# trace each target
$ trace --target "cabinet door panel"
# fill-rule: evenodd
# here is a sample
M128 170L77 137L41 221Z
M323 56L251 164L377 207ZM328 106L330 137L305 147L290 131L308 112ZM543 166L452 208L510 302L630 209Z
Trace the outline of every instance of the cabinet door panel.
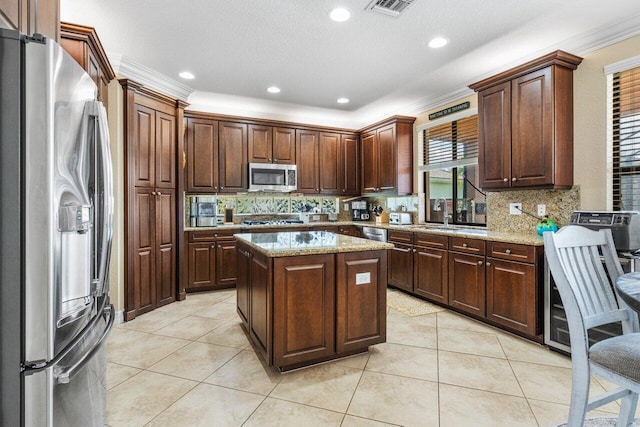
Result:
M341 186L340 190L342 195L357 195L360 191L360 163L358 145L358 139L356 135L352 136L342 135L341 141L340 158L339 167L340 165L340 182Z
M484 257L453 252L449 252L449 304L453 307L457 308L465 312L481 317L485 317L485 272Z
M413 292L413 249L411 245L408 245L395 243L395 247L389 250L388 267L388 283L392 285L408 291Z
M535 271L534 265L500 260L489 258L487 264L487 318L500 324L536 336L536 316Z
M416 248L414 255L414 292L417 294L436 302L448 304L448 262L447 251L443 250L427 248Z
M248 187L248 178L247 165L248 161L247 146L247 125L242 123L226 122L219 122L219 192L229 192L246 191Z
M208 243L189 243L188 248L189 276L188 289L194 289L213 286L215 279L215 247L213 241Z
M10 28L17 30L20 26L19 17L19 13L21 2L21 0L0 0L0 22L6 23L6 25L0 25L0 26Z
M254 125L248 125L248 152L249 162L260 163L272 163L272 129L270 126Z
M319 162L318 155L318 145L319 137L318 132L299 130L296 131L296 151L298 160L297 163L298 191L305 193L317 193L319 190L318 175Z
M273 147L272 151L274 163L287 164L296 164L296 156L295 152L296 148L295 133L295 129L289 128L273 128Z
M362 180L362 192L373 192L377 191L378 185L378 147L376 132L371 132L369 133L363 134L361 146L362 154L361 170Z
M218 157L218 121L187 119L187 191L194 192L213 192L217 191Z
M249 323L250 303L250 282L251 254L244 248L240 246L237 250L236 260L237 280L236 288L237 300L237 311L248 330Z
M216 244L216 285L221 286L229 286L236 283L236 243L235 239L229 239L227 240L218 240Z
M396 189L397 183L397 160L396 137L396 129L395 125L390 125L382 128L377 131L378 145L378 187L380 191L388 191Z
M135 200L133 216L133 226L128 229L133 235L134 256L133 265L133 283L129 283L133 288L133 308L131 303L128 308L134 310L138 315L154 309L157 305L155 281L156 277L156 261L154 217L155 196L151 194L153 189L141 188L135 191Z
M285 258L275 258L274 263L274 341L273 358L275 366L283 366L332 355L335 351L335 271L334 258L332 254Z
M318 168L320 193L327 194L340 194L340 168L339 164L340 156L340 134L334 133L324 133L320 133L319 148L319 170Z
M510 81L482 91L478 95L479 111L480 111L478 124L479 140L479 175L482 188L509 188L511 184L511 88Z
M553 105L551 79L551 67L546 68L526 75L512 81L512 175L516 180L512 182L512 186L524 186L547 185L553 183Z
M375 252L342 254L337 255L337 281L336 285L337 293L336 303L337 311L336 340L336 352L342 352L363 348L386 340L386 252L382 251ZM364 276L370 280L365 283L360 283L357 279Z
M254 253L251 257L250 278L250 299L249 308L250 312L249 321L250 326L249 331L258 349L263 355L266 360L270 360L271 350L271 321L270 317L271 309L271 296L270 292L271 286L271 260L261 254Z
M160 306L175 301L176 281L176 261L175 206L175 190L163 190L157 193L155 202L156 204L155 213L156 235L157 259L157 272L156 285L158 293L157 298L158 298L157 305Z
M156 173L155 186L162 188L176 188L176 147L177 143L175 129L175 117L165 113L160 112L156 112L156 145L155 149L156 153Z
M135 103L134 110L134 147L133 170L134 175L133 179L135 187L155 187L155 166L156 162L155 155L155 136L156 128L155 123L156 111L141 105Z

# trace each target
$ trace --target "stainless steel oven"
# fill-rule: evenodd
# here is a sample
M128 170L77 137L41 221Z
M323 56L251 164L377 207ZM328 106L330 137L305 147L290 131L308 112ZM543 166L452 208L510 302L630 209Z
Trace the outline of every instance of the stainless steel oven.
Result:
M190 217L191 227L211 227L216 226L218 221L217 214L217 198L210 196L196 196L191 199L190 209L191 209Z
M607 228L611 229L620 262L625 272L631 272L640 270L640 227L640 212L636 211L577 211L572 214L571 224L584 226L591 229L600 229ZM552 348L563 352L570 353L570 344L568 324L560 295L546 263L545 259L544 305L545 309L544 336L545 344ZM589 340L592 344L607 338L621 334L621 324L617 322L589 330Z

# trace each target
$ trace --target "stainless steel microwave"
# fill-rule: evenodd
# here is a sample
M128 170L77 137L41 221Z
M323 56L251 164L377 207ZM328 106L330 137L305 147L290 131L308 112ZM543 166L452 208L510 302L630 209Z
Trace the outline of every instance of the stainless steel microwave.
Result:
M261 191L284 192L297 191L297 169L296 165L282 164L256 163L249 163L249 191Z

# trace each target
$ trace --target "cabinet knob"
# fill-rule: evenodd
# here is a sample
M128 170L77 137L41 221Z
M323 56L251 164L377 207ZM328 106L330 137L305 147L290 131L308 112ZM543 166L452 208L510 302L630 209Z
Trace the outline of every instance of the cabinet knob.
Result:
M215 244L213 245L211 245L211 249L215 249Z
M504 182L508 182L508 178L504 178L503 181Z
M518 178L514 177L511 179L513 183L514 182L518 180L516 179Z
M468 245L467 243L463 243L462 246L463 247L465 248L469 246Z
M277 160L279 159L275 158L272 160L277 163L279 161Z
M477 261L478 266L479 265L482 265L483 263L483 261Z
M488 262L487 261L486 266L491 266L491 264L492 263Z
M161 192L157 192L157 196L158 194L159 196L163 194Z
M346 193L346 189L342 189L343 194L345 191Z
M418 251L415 249L413 249L413 252L415 253Z
M150 194L155 195L156 195L156 192L154 191Z
M220 245L218 245L218 248L222 248L222 246Z
M506 249L505 252L507 254L511 254L512 251L510 249Z

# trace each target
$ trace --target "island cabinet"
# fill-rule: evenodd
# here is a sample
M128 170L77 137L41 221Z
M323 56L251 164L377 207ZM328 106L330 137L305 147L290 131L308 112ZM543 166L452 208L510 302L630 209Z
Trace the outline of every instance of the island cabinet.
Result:
M449 248L449 305L462 311L480 317L485 317L486 312L485 297L486 293L485 278L485 244L483 240L470 239L459 237L451 237Z
M389 119L366 128L361 131L361 190L362 194L375 193L411 194L413 190L413 125L414 117L395 116Z
M296 164L295 145L295 129L282 127L274 127L266 125L250 124L248 128L248 152L249 162L260 163Z
M186 184L187 192L194 193L232 193L246 191L248 187L247 123L213 120L213 119L195 114L186 116Z
M496 190L528 188L570 188L573 183L573 80L572 73L582 61L580 57L561 51L557 51L469 86L478 92L479 144L479 169L481 188Z
M386 250L390 245L383 243L372 244L365 240L326 232L308 232L309 240L315 242L305 249L305 243L301 241L286 249L287 253L278 253L277 246L288 239L299 239L300 233L279 233L268 239L251 234L238 234L237 259L237 311L257 351L269 365L284 371L365 351L368 346L386 341L386 295L387 265ZM353 242L357 244L351 249L361 249L353 252L337 252L338 246L342 250ZM318 250L317 241L329 242ZM262 249L260 245L276 250Z
M187 292L233 287L236 283L236 242L232 231L195 231L187 233L185 240L187 242L188 280L186 288Z

